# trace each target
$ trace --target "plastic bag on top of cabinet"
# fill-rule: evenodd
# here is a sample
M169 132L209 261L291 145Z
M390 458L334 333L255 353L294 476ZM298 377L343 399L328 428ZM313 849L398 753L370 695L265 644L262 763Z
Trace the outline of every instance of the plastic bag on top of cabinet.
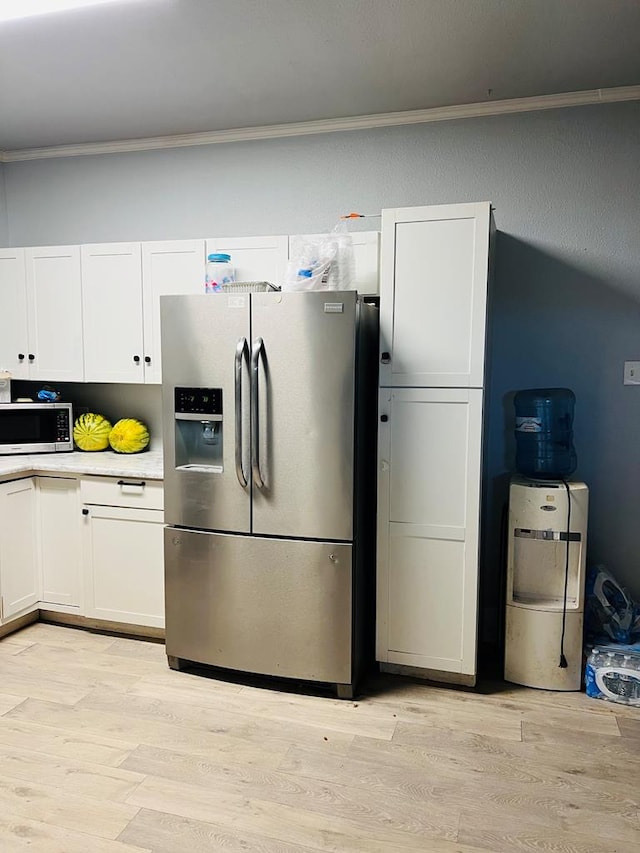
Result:
M289 291L332 290L348 290L354 288L355 268L352 238L345 221L339 221L331 233L312 236L292 236L291 241L291 257L288 263L282 290Z

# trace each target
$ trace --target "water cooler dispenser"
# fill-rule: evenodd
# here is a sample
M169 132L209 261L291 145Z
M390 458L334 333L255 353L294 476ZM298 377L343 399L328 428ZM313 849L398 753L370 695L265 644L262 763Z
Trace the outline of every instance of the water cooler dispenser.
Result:
M554 690L579 690L581 686L588 490L585 483L513 478L510 485L509 506L506 608L505 680L532 687ZM562 650L567 666L559 666Z

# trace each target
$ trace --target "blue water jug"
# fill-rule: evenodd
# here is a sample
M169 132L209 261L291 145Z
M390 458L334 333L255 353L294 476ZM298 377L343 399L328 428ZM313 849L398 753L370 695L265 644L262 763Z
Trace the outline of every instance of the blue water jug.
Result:
M577 459L573 441L573 421L575 402L575 395L570 389L562 388L524 390L517 392L514 399L515 412L516 462L517 471L524 476L533 479L567 479L577 468Z

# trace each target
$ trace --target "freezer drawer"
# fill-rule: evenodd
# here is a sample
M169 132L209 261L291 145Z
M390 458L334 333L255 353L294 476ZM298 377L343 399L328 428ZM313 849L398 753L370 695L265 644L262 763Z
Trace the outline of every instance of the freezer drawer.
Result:
M352 545L251 537L195 531L166 527L165 535L166 652L168 656L248 672L342 684L352 682Z

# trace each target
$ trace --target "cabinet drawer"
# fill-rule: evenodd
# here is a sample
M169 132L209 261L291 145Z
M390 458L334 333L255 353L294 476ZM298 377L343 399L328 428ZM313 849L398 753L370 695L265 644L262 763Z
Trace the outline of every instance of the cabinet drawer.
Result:
M80 490L82 503L112 506L131 507L162 510L164 506L163 495L163 482L159 480L151 480L134 477L108 477L88 476L82 478Z

